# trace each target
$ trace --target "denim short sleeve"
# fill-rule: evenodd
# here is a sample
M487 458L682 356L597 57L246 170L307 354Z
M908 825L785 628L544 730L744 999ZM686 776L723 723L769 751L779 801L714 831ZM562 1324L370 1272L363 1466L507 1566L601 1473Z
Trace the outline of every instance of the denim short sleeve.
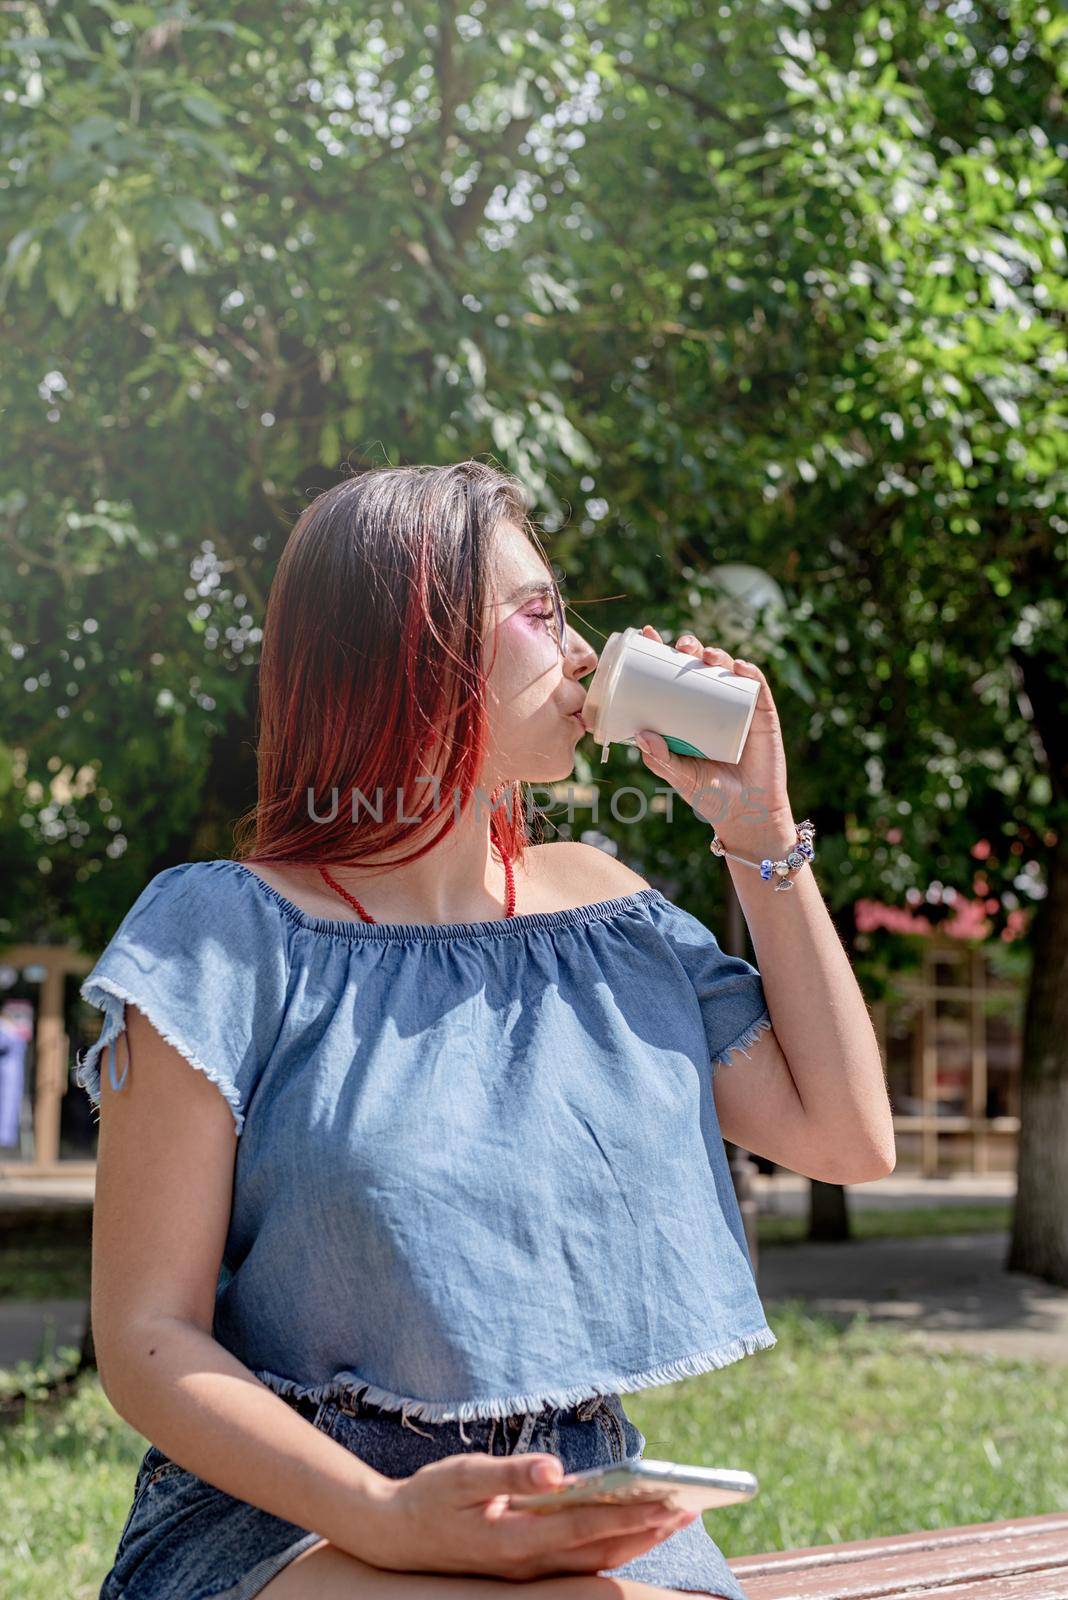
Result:
M684 969L700 1006L713 1069L727 1064L734 1051L746 1055L759 1034L772 1026L759 970L743 958L724 953L713 933L697 917L662 897L650 908L653 920L670 949Z
M217 1087L231 1109L237 1135L242 1132L250 1098L280 1030L285 1005L287 970L285 940L277 914L251 883L251 874L231 861L184 863L164 870L149 882L128 912L79 990L83 999L104 1013L100 1036L77 1057L75 1080L99 1107L101 1060L108 1055L111 1088L121 1091L137 1062L128 1060L121 1079L117 1075L117 1041L125 1027L125 1006L134 1003L169 1044Z

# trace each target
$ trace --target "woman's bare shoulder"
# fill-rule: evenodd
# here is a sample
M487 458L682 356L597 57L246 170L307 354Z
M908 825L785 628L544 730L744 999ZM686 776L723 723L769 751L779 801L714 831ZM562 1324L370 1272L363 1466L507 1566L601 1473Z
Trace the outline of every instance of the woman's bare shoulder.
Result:
M626 896L652 886L641 875L597 846L577 841L561 841L529 846L526 852L532 877L541 893L558 899L560 908L590 904Z

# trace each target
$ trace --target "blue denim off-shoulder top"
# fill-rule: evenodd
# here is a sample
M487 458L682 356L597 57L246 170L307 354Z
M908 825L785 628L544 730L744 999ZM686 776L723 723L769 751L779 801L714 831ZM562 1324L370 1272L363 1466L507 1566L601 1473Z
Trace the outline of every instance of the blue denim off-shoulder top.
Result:
M305 913L242 864L224 859L178 864L155 875L128 912L79 992L105 1014L99 1038L78 1056L75 1080L99 1106L102 1058L117 1089L138 1066L116 1057L127 1001L137 1006L169 1043L227 1099L237 1135L232 1210L216 1292L213 1336L274 1392L320 1400L359 1386L371 1403L434 1422L498 1417L679 1380L776 1344L759 1299L715 1108L713 1074L771 1025L759 971L724 952L704 924L651 887L588 906L464 924L373 924Z

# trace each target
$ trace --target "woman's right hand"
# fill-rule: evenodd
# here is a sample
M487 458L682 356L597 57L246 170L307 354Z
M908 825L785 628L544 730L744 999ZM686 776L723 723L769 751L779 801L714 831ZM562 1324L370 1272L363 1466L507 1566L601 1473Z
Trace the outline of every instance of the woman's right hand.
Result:
M485 1452L460 1453L425 1465L404 1479L382 1479L361 1509L350 1553L371 1564L391 1570L457 1573L524 1580L565 1573L593 1573L614 1568L637 1557L695 1519L698 1513L673 1511L663 1502L578 1505L548 1514L510 1509L507 1496L550 1490L565 1475L558 1458L546 1452L501 1458ZM555 1476L546 1480L536 1475L548 1462Z

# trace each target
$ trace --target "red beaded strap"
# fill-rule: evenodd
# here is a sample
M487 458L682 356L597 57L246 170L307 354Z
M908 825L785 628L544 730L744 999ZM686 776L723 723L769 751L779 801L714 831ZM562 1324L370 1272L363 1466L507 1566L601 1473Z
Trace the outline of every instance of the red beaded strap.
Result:
M320 864L320 872L328 885L344 898L358 913L361 919L366 923L375 924L376 921L365 909L358 900L345 889L332 875L326 866ZM513 866L511 859L506 854L503 858L506 881L506 917L511 917L515 915L516 895Z

